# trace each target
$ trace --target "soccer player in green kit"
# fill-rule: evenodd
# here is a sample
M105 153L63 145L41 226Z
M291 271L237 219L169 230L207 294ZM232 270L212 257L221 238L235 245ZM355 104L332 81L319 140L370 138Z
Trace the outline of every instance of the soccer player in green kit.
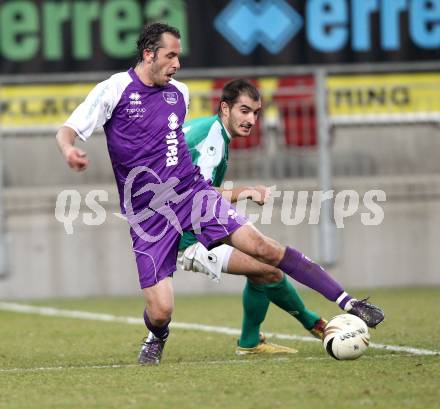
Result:
M235 353L239 355L266 353L296 353L295 349L266 342L264 335L260 333L260 325L264 321L270 301L294 317L315 337L322 338L326 321L312 311L306 308L300 296L281 270L258 261L226 244L221 245L209 251L189 232L185 232L179 244L179 261L184 270L199 272L209 275L213 280L218 281L222 272L247 276L247 282L243 292L243 308L244 312L241 336ZM212 183L231 203L244 198L252 200L260 205L265 203L270 193L268 188L261 186L236 188L226 191L221 188L227 168L229 143L232 138L248 136L257 119L261 106L260 94L256 87L244 80L237 79L226 84L223 91L217 115L193 120L184 124L185 138L192 156L193 163L199 166L205 179L210 179Z
M75 146L77 138L86 141L98 127L103 126L120 199L121 212L127 217L141 289L145 303L143 314L145 325L149 332L142 345L137 359L141 365L156 365L160 363L169 332L169 326L174 308L172 277L175 271L179 242L183 231L193 232L209 251L225 243L265 263L275 267L297 281L316 291L348 313L358 316L370 327L375 327L384 320L384 312L366 299L359 300L353 297L326 271L293 247L282 245L275 240L264 235L243 216L200 174L200 168L194 165L185 138L183 127L188 108L189 95L187 85L173 79L180 66L180 34L176 28L160 23L154 23L143 27L136 42L137 54L136 65L127 71L117 73L96 85L59 130L56 137L58 147L69 167L76 171L86 170L89 162L84 151ZM238 107L225 93L225 100L221 102L221 119L223 124L228 123L240 136L247 136L255 121L262 102L246 93L239 96ZM232 258L226 269L233 270ZM187 253L183 260L190 260Z

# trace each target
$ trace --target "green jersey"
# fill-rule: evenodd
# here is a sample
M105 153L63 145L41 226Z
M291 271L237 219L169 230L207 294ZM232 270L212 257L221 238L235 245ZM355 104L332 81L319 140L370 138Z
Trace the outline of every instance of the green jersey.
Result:
M183 127L183 131L185 134L185 139L192 157L192 160L195 165L199 166L202 174L206 180L210 179L214 187L220 187L223 182L227 168L230 137L217 114L215 116L196 119L186 122ZM192 232L184 232L179 244L179 250L186 248L198 241Z

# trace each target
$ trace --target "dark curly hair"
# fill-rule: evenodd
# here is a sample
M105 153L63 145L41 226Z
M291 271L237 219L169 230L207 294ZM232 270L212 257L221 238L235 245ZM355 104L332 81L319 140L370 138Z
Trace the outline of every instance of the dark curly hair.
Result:
M176 37L176 38L180 39L180 33L178 29L169 25L162 23L152 23L144 26L142 32L141 32L137 41L137 63L142 62L143 58L143 51L147 49L153 52L154 58L156 58L157 51L161 46L161 37L163 33L169 33Z
M226 102L230 108L236 103L240 95L244 93L248 95L252 100L257 101L261 99L260 93L256 87L248 81L243 79L236 79L227 83L223 88L222 94L218 108L218 114L221 115L221 102Z

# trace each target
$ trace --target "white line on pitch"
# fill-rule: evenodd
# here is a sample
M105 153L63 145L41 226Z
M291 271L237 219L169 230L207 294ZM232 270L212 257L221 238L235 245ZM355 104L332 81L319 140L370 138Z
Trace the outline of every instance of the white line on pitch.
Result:
M196 366L232 364L243 365L259 365L263 362L269 362L273 363L275 361L279 363L285 362L288 363L292 361L287 357L277 357L263 358L260 356L253 356L251 357L241 357L236 359L208 361L176 362L166 362L161 364L161 366L167 365L171 368L175 366ZM138 364L114 364L112 365L94 365L72 366L39 367L29 368L0 368L0 373L44 372L66 370L108 369L141 368L142 366ZM363 356L361 360L393 359L403 355L376 355L374 356ZM330 361L328 356L316 357L291 357L296 360L315 361ZM403 356L412 356L410 353Z
M55 371L60 370L83 369L102 369L119 368L138 367L140 364L122 364L120 365L101 365L79 366L67 366L47 367L25 368L1 368L0 373L21 372L34 372Z
M0 310L41 315L48 316L61 317L99 321L124 323L127 324L144 325L143 319L132 317L115 316L115 315L74 310L66 310L49 307L41 307L16 303L0 302ZM186 330L192 330L236 336L240 334L240 330L235 328L227 327L214 326L192 323L172 322L170 327ZM440 351L436 351L406 346L400 346L370 343L371 348L397 352L407 353L413 355L440 355ZM267 337L305 342L320 342L310 337L277 333L265 333Z
M72 366L41 367L31 368L0 368L0 373L5 372L30 372L51 371L64 370L87 369L112 369L138 367L143 367L139 364L115 364L111 365L94 365ZM203 361L181 362L171 362L167 364L170 366L182 366L180 365L189 366L205 365L228 364L251 364L269 360L270 359L263 359L255 360L244 358L246 359ZM271 362L276 361L278 362L287 360L289 358L283 357L270 358ZM329 358L321 358L325 360Z

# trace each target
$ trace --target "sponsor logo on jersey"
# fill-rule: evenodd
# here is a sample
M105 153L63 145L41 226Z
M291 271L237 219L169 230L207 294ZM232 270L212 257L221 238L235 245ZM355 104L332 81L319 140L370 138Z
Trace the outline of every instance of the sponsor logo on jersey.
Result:
M175 105L178 101L178 96L177 92L165 92L164 90L163 95L164 101L171 105Z
M216 152L216 148L213 146L209 146L207 149L207 154L210 156L215 156Z
M179 127L178 120L178 116L174 113L173 113L169 115L168 119L169 121L168 126L171 130L175 130Z
M129 96L130 101L130 105L141 105L142 103L140 94L136 91L132 93Z
M178 117L175 113L171 113L168 118L169 121L168 126L171 132L166 135L167 152L166 155L166 167L173 166L178 163L178 143L177 134L175 131L179 126L178 121Z
M128 117L131 119L132 118L142 118L145 112L146 112L146 108L142 107L138 107L140 108L126 108L126 112L128 113Z

